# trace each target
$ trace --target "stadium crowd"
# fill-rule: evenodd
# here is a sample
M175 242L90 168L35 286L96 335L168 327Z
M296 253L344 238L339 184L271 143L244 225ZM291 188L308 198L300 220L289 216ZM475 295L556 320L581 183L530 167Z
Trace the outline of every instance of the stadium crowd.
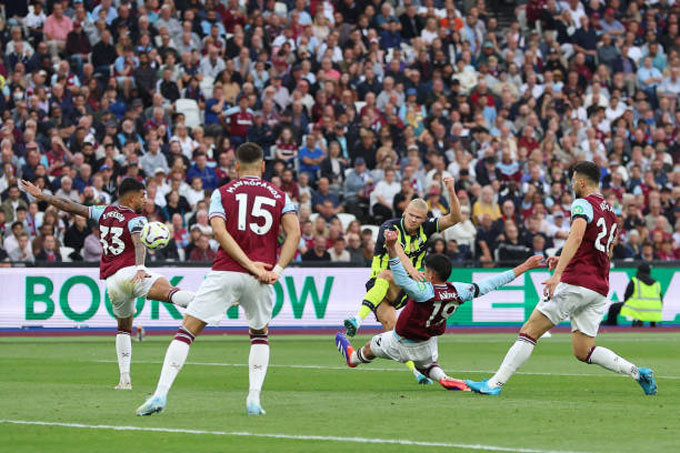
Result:
M680 258L680 176L678 142L680 131L680 63L679 4L666 1L533 0L516 8L517 20L504 30L485 1L421 0L285 0L35 0L28 2L4 2L0 24L0 127L1 261L55 262L64 259L97 261L101 253L97 225L44 207L18 188L18 179L30 180L49 192L90 205L115 203L117 186L123 178L135 178L147 183L147 218L169 223L174 239L168 248L150 254L152 260L211 261L216 249L207 215L210 191L236 176L234 149L247 140L261 144L267 157L267 177L298 203L303 235L297 261L347 261L366 266L372 255L376 224L401 213L411 198L424 197L435 217L449 212L443 177L454 176L465 222L441 234L431 246L460 262L475 261L484 265L558 251L567 237L572 200L567 171L574 162L589 159L602 166L602 192L620 218L614 259L673 260Z

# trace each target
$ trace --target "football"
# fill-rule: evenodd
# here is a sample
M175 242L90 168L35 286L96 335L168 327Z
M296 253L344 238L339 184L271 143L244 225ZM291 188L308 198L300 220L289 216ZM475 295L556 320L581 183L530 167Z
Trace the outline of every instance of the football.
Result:
M141 232L141 241L148 249L153 250L164 248L170 242L170 229L163 223L155 221L145 224Z

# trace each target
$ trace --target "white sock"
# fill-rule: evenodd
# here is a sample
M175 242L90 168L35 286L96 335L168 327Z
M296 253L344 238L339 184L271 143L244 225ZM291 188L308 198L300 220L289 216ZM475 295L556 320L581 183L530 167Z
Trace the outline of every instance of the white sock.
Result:
M266 376L269 360L270 350L268 340L268 334L251 334L251 345L249 357L249 393L247 399L248 402L255 402L259 404L260 400L260 395L264 380Z
M499 387L505 384L516 371L522 365L528 360L536 344L536 340L524 334L520 334L517 340L509 350L495 375L488 380L488 386L492 388Z
M350 363L354 365L358 365L362 363L368 363L372 362L373 359L367 359L363 351L363 347L361 347L360 349L354 350L350 356Z
M438 366L433 366L429 371L429 377L433 380L437 382L438 382L442 379L448 377L444 371Z
M611 371L621 374L626 374L635 379L639 379L639 374L638 367L619 356L611 350L598 346L592 348L586 361L587 363L596 364Z
M155 394L155 396L166 396L170 389L175 379L185 362L189 352L190 346L195 337L187 330L182 327L180 327L173 340L168 347Z
M130 383L130 378L131 348L131 338L129 332L119 331L116 337L116 349L120 374L120 383Z
M186 308L193 299L195 295L195 293L191 291L181 290L177 288L171 290L168 298L170 302L174 304L183 308Z

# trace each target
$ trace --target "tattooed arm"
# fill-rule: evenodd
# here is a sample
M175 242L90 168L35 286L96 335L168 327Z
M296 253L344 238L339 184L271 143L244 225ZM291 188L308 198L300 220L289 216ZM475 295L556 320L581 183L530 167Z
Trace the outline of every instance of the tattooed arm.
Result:
M21 184L23 189L39 201L44 201L60 210L87 218L89 217L89 212L88 207L65 198L53 196L43 192L42 190L30 182L25 180L21 180Z
M135 275L132 279L132 281L142 281L146 278L152 277L146 272L144 267L146 254L146 247L142 243L140 238L141 236L139 232L131 233L131 238L134 245L135 255L135 263L137 267L137 271Z

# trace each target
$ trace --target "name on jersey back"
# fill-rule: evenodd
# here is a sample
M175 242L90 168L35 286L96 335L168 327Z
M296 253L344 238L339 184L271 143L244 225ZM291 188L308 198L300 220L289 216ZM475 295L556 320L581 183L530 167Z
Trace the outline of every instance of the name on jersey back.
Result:
M240 179L232 185L225 190L229 193L232 194L238 189L245 185L245 186L258 187L262 187L268 190L275 199L280 199L281 197L280 193L272 186L268 182L258 179Z

